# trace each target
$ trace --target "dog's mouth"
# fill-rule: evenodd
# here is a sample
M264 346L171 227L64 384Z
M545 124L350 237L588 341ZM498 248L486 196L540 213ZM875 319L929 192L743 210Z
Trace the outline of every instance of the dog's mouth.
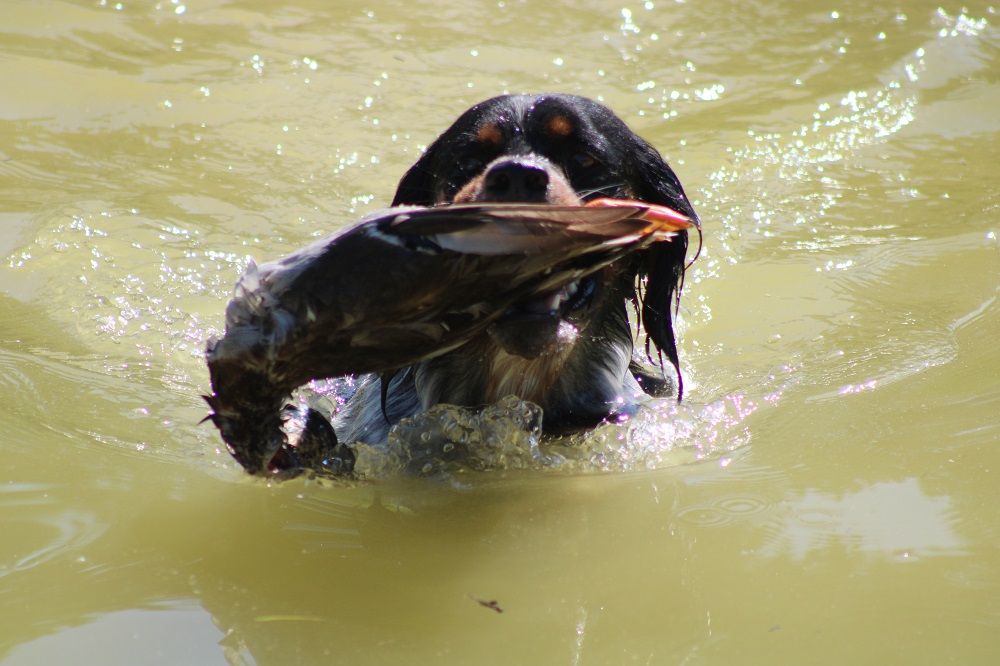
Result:
M560 288L520 303L511 308L487 330L492 338L508 353L530 359L553 352L573 342L577 332L576 315L591 303L597 290L598 279L595 274L571 282Z

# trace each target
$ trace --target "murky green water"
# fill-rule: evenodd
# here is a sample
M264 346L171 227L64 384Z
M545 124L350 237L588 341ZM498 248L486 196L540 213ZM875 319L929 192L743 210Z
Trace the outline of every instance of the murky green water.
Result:
M608 2L368 3L179 1L6 2L0 8L0 454L0 663L7 664L626 664L991 664L1000 662L1000 305L1000 184L1000 8L984 3ZM688 281L681 342L689 390L684 404L653 409L629 428L598 433L578 466L457 475L451 482L389 478L352 486L296 481L273 487L244 477L202 419L207 381L200 353L248 256L271 259L389 202L396 180L419 152L465 105L503 91L570 91L603 99L671 159L705 221L705 248Z

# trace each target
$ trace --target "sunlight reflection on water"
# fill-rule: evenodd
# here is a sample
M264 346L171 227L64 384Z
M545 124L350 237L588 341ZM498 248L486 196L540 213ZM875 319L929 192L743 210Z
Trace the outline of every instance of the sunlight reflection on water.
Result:
M818 491L807 491L782 503L781 511L770 519L768 530L770 536L761 553L770 557L785 555L801 560L812 551L825 548L832 542L839 542L845 548L881 555L895 555L900 561L913 561L919 558L937 555L959 555L964 543L954 529L954 510L951 499L945 495L934 496L926 493L918 479L910 478L899 481L878 482L838 496Z

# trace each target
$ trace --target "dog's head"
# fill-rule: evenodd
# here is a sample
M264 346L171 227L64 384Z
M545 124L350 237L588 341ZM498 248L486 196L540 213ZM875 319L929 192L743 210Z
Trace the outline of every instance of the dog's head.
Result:
M400 182L392 205L432 205L455 202L525 202L573 205L600 197L633 199L671 207L697 221L696 215L673 171L651 145L634 133L605 106L580 96L548 94L536 96L514 95L495 97L472 107L431 144ZM593 321L610 316L621 319L623 295L637 305L648 340L678 369L678 358L671 311L683 281L687 236L684 232L669 243L659 243L549 297L515 308L492 327L491 335L508 352L530 359L551 348L559 337L559 323L565 321L584 332Z

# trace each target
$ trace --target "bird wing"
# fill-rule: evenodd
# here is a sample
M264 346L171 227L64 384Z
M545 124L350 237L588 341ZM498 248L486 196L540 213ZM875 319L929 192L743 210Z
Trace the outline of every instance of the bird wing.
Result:
M205 351L214 393L206 398L213 410L211 417L235 456L249 471L260 471L286 440L280 429L280 407L293 389L312 379L391 370L450 351L471 339L518 301L560 287L596 271L629 253L668 239L691 222L677 213L665 214L646 204L634 203L580 207L522 204L466 204L426 208L396 208L370 216L344 231L319 240L282 259L257 266L251 261L226 309L226 330L223 338L210 340Z

